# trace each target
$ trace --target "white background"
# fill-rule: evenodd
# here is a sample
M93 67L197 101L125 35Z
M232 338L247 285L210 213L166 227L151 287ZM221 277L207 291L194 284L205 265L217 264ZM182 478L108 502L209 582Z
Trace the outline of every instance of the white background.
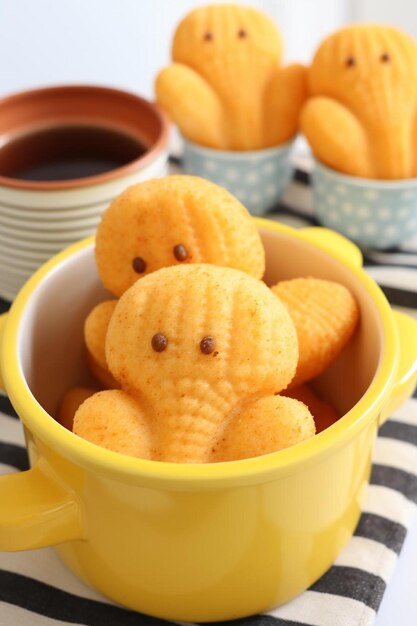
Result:
M110 85L153 97L153 80L157 71L169 61L170 43L175 25L190 8L208 1L190 0L0 0L0 96L24 89L52 84L83 83ZM250 4L266 11L277 21L284 36L286 61L300 61L308 63L321 39L327 34L347 22L360 21L385 22L398 25L417 37L417 0L251 0ZM417 524L408 538L398 565L384 598L375 626L415 626L417 622Z
M205 4L208 0L0 0L0 95L31 87L62 83L91 83L117 86L152 97L154 74L169 61L170 43L175 25L192 6ZM417 37L417 2L413 0L251 0L248 4L259 7L270 14L278 23L285 39L285 60L308 62L321 39L328 33L349 21L385 21L401 26Z

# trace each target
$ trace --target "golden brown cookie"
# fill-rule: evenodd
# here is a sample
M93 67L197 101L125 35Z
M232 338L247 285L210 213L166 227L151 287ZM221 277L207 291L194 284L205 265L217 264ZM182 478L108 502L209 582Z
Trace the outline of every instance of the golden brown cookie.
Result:
M298 400L307 406L314 419L316 429L316 433L323 431L337 421L341 417L336 410L328 401L321 398L315 390L308 384L304 384L297 387L286 390L282 393L285 397L289 397Z
M89 440L114 450L119 450L117 425L119 411L117 398L132 402L129 414L134 419L136 405L140 423L145 422L144 434L132 429L131 437L146 441L154 460L195 463L208 462L218 441L227 435L227 429L238 415L263 413L265 407L256 403L284 389L293 377L298 359L297 337L294 325L285 307L264 283L238 270L207 264L191 264L164 268L137 281L120 299L112 316L106 337L106 358L110 371L123 389L119 392L107 392L113 403L108 413L105 406L106 394L100 396L98 409L94 404L94 397L83 404L75 419L74 432L82 436L88 431ZM276 421L269 419L268 426L280 431L280 448L295 443L295 433L286 425L292 414L300 421L298 403L287 401L285 410L289 414ZM307 428L297 430L300 440L312 430L312 416L304 412ZM101 419L109 420L104 431ZM122 441L130 439L125 430Z
M359 310L356 301L348 289L337 283L314 278L298 278L293 280L283 281L272 287L272 291L286 306L296 327L299 345L299 360L295 376L291 383L291 387L295 387L306 381L313 379L325 370L337 357L352 336L359 318Z
M306 97L306 71L301 65L293 65L285 68L281 67L282 51L281 37L274 22L263 13L253 8L236 5L209 5L192 10L182 21L175 32L172 49L173 64L161 70L154 85L158 102L189 140L202 145L229 150L251 150L280 144L291 138L297 132L299 111Z
M104 214L97 231L96 242L96 260L101 279L105 287L118 297L139 278L162 267L193 263L210 263L239 269L257 278L262 278L265 266L264 249L255 223L243 205L226 190L204 179L190 176L171 176L165 178L150 180L131 187L114 200Z
M96 259L102 283L118 297L138 279L164 266L204 262L233 267L240 269L257 278L262 278L265 265L265 255L261 239L254 221L241 203L223 188L201 178L188 176L171 176L138 184L128 189L114 200L103 216L96 238ZM88 317L85 326L85 338L91 371L104 387L116 388L117 384L108 371L104 351L104 339L115 301L98 304Z
M391 179L415 177L417 173L417 136L415 132L417 109L417 43L411 36L392 27L360 24L344 28L326 38L316 52L308 74L309 89L311 97L304 106L301 117L301 128L318 159L333 168L351 175L369 178Z

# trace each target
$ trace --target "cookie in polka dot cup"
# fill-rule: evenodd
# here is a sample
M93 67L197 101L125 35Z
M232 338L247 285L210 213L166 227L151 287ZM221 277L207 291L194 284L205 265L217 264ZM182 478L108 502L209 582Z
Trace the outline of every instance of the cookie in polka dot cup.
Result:
M313 175L314 207L321 222L349 237L365 248L384 249L404 243L417 232L417 136L415 132L415 122L417 107L417 40L401 30L385 25L354 24L341 29L325 38L318 48L308 71L309 97L300 114L300 127L318 161Z
M298 130L299 113L307 95L306 68L299 64L282 66L283 48L281 37L276 25L267 15L255 9L234 4L200 6L185 16L174 33L172 49L172 63L161 70L156 77L155 86L156 99L159 105L176 125L185 141L184 169L187 174L204 177L226 188L244 204L253 215L261 215L277 203L291 176L290 154L293 140Z
M385 249L404 243L410 238L417 234L417 178L401 180L372 180L341 174L316 161L312 176L313 204L316 215L322 224L345 235L359 244L362 248Z

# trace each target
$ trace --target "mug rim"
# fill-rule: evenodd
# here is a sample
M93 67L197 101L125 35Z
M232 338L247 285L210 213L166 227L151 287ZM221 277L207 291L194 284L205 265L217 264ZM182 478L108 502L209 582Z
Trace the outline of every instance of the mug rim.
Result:
M372 381L364 394L354 406L332 426L308 440L280 451L252 458L235 461L200 464L186 464L156 461L126 456L103 448L77 436L58 423L35 399L23 375L17 351L20 322L24 316L25 307L33 292L46 276L57 271L71 257L94 245L94 237L89 237L72 245L45 263L23 286L12 305L5 325L0 352L0 363L7 393L26 428L57 453L88 470L135 482L145 481L146 485L169 487L173 489L192 490L256 484L298 472L335 452L349 441L381 411L394 385L398 362L399 341L394 324L392 310L382 291L366 272L341 256L303 238L302 233L288 226L257 218L255 221L259 227L301 239L306 244L320 249L349 269L366 289L377 309L383 332L384 346L378 367Z
M417 187L417 177L401 179L383 179L367 178L346 174L338 171L325 164L312 154L313 164L313 168L312 172L314 176L314 169L322 170L326 176L349 186L364 188L370 188L381 191L390 190L404 190L411 187Z
M133 103L137 103L149 110L160 124L160 132L157 140L142 155L126 164L102 173L81 178L53 181L36 181L22 180L0 175L0 186L19 190L35 192L40 191L65 190L75 189L97 185L121 178L147 166L152 163L168 144L169 136L169 123L165 114L158 105L141 96L129 91L108 86L89 84L69 84L67 85L57 85L21 91L0 98L0 111L3 106L14 102L18 103L43 95L51 95L68 92L73 93L81 92L99 95L110 98L122 98Z

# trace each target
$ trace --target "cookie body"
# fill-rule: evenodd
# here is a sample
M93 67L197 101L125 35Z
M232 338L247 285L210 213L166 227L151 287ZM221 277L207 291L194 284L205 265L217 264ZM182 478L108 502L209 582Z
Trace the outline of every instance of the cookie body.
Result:
M305 105L301 117L301 127L317 157L331 167L349 174L370 178L390 179L415 177L417 172L415 121L417 110L417 42L407 34L391 27L375 25L355 25L344 28L325 39L315 54L308 76L310 99Z
M273 396L287 386L293 377L298 362L298 343L294 325L286 308L262 282L238 270L205 264L192 264L163 268L136 282L120 299L111 318L106 337L106 360L112 374L120 385L123 393L137 403L139 413L144 416L152 438L151 458L162 461L199 463L210 462L213 449L237 416L245 413L247 406L263 397ZM104 432L94 426L98 413L84 413L75 420L75 433L82 434L81 422L90 421L89 432ZM115 450L113 427L106 430L113 442L100 438L100 444ZM305 416L312 424L311 414ZM301 438L308 429L299 433ZM281 438L282 448L286 438ZM278 421L276 427L282 430Z
M278 144L293 136L297 130L299 109L305 97L306 76L297 69L288 71L281 67L282 49L281 36L274 22L265 14L252 8L235 5L210 5L194 9L183 19L175 32L172 48L172 65L162 70L157 77L155 87L157 99L186 137L199 144L227 150L250 150Z

